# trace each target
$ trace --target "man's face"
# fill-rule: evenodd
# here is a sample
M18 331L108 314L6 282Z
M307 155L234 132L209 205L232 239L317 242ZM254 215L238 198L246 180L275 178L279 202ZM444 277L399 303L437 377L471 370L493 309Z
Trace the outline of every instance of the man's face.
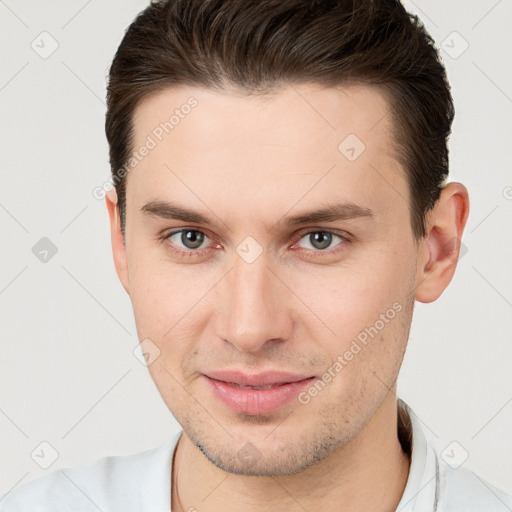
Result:
M126 274L122 281L132 300L139 339L161 354L148 368L164 400L189 437L219 468L241 474L280 475L298 472L350 442L392 394L408 336L414 301L418 250L410 225L408 185L394 154L389 105L379 90L366 86L332 88L306 85L283 88L266 98L194 88L166 90L145 99L134 115L134 149L144 145L149 135L158 143L127 177L126 216ZM193 95L198 104L158 141L154 130ZM209 223L170 218L171 209L161 208L165 202L202 215ZM336 205L344 205L338 218L299 219L307 214Z

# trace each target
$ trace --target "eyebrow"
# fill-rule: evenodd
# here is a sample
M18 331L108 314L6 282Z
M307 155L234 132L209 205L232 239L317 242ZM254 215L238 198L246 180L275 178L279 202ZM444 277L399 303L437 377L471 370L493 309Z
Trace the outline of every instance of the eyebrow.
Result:
M349 202L347 203L336 203L311 211L294 216L285 216L277 223L289 226L298 226L311 223L322 222L332 222L361 217L372 217L375 213L368 208L364 207ZM181 207L179 205L163 201L150 201L140 208L141 212L160 218L168 220L178 220L217 227L216 223L210 218L199 212Z

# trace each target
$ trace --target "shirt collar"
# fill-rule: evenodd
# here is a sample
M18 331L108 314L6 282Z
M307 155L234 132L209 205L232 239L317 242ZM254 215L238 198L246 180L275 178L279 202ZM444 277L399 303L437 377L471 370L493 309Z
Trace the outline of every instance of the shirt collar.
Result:
M411 443L410 451L411 463L405 489L395 512L436 512L438 508L439 478L439 464L435 451L427 442L420 420L407 403L398 397L398 404L399 412L406 421L399 422L401 440L404 445L404 450L408 450L405 439ZM170 503L170 492L169 483L174 453L182 431L180 431L170 442L166 443L168 451L167 465L164 472L167 484L162 487L166 489L162 502Z
M395 512L423 512L428 511L435 512L438 508L439 476L439 465L437 456L434 450L427 442L420 420L408 405L402 400L398 398L398 406L410 421L410 432L402 432L401 435L407 437L412 438L411 457L411 462L409 474L404 492L400 501Z

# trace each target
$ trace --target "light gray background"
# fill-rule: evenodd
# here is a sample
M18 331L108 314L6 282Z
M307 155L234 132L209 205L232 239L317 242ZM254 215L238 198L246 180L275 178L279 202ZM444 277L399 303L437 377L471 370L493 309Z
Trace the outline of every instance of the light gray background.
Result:
M1 272L0 277L1 350L0 427L0 497L14 487L60 467L78 466L106 455L133 453L159 445L178 429L144 367L133 354L137 341L131 305L114 272L105 204L93 197L92 190L109 178L108 149L104 134L105 82L108 67L126 26L147 3L142 0L50 0L0 0L0 173ZM405 2L410 10L419 14L440 46L452 85L457 111L451 143L451 180L463 181L470 191L471 211L463 242L467 248L451 286L435 304L417 305L408 351L399 382L399 394L410 403L442 450L456 440L456 456L469 455L464 465L499 487L512 492L512 384L511 372L512 290L512 141L511 0L420 0ZM35 257L31 249L43 237L48 237L59 250L46 264ZM45 30L58 44L57 50L45 60L37 53L51 49L51 38L39 35ZM59 456L47 470L40 468L51 461L55 449Z

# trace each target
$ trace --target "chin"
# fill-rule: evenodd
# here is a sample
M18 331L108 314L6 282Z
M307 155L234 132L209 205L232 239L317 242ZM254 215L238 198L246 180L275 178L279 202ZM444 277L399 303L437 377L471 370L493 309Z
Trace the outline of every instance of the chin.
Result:
M292 475L301 472L317 463L335 451L343 443L330 437L322 439L314 439L308 443L303 439L289 439L285 444L281 441L279 446L274 446L263 439L259 447L251 442L247 442L237 449L233 442L230 446L222 447L217 444L218 440L212 440L208 442L192 440L195 445L212 464L224 471L233 474L243 476L261 476L272 477Z

